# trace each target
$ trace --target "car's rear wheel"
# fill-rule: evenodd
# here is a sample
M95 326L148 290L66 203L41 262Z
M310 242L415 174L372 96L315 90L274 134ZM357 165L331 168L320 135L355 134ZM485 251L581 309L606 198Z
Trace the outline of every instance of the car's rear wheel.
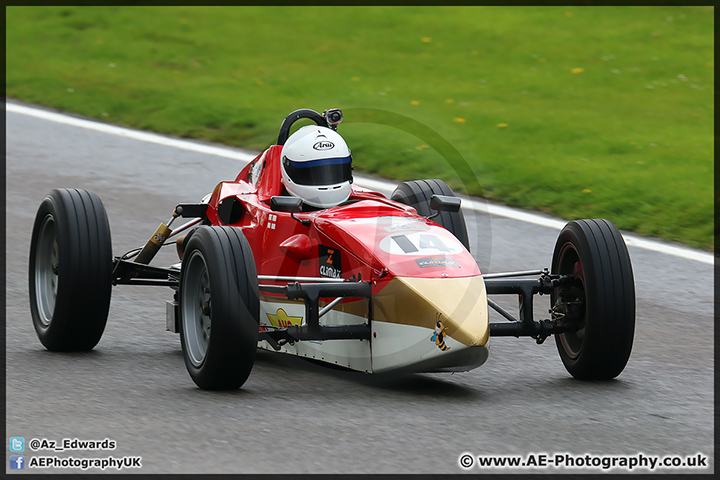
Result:
M180 334L184 359L189 373L196 385L203 389L236 389L242 386L247 379L253 366L256 352L259 328L259 293L256 268L250 246L240 229L231 227L201 227L192 235L185 248L181 273L179 301L180 321Z
M95 193L80 189L54 189L45 198L38 209L32 232L29 263L29 286L31 313L35 329L42 344L51 351L84 351L93 349L102 336L107 320L111 296L112 280L112 248L109 224L106 212L100 199Z
M568 223L560 233L553 253L552 272L574 276L573 287L554 290L551 296L554 314L560 324L577 326L577 331L555 335L559 355L569 373L579 379L611 379L620 374L626 366L632 348L635 320L635 298L634 281L630 258L622 236L613 223L603 219L579 220Z
M455 196L454 192L443 180L437 179L429 179L404 182L398 185L391 195L391 199L410 206L416 209L419 215L427 217L435 212L430 209L430 200L433 195ZM466 225L462 211L454 212L444 211L432 219L451 233L469 250L469 242Z

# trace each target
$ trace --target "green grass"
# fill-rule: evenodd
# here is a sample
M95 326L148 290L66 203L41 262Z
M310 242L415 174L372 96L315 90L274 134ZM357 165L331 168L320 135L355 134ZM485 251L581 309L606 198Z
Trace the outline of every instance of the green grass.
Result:
M342 107L347 117L340 130L353 150L355 169L400 180L441 177L457 189L511 205L550 212L566 218L606 217L624 229L709 249L713 248L714 31L712 7L6 7L6 94L11 97L139 128L261 150L275 141L281 119L293 109Z

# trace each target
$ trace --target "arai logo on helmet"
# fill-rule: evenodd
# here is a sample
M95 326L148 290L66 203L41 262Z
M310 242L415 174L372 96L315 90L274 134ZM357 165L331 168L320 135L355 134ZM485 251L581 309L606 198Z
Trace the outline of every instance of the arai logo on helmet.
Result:
M326 141L320 141L316 142L313 146L313 149L318 150L329 150L334 148L335 144L329 141L325 140Z

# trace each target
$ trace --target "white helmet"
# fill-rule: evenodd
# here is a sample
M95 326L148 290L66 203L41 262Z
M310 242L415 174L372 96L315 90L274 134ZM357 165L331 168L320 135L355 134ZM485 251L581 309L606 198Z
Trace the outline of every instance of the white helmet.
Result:
M342 137L335 131L327 127L315 126L304 126L289 137L282 149L281 160L282 183L290 194L300 198L309 205L321 208L328 208L336 206L349 198L351 192L352 174L352 159L350 150Z

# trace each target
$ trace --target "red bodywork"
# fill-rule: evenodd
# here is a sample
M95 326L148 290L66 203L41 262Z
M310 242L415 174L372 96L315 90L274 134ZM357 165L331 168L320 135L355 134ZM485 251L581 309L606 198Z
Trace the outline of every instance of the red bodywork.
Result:
M244 168L233 182L220 182L210 198L207 214L213 225L224 225L218 215L218 204L234 195L243 205L242 217L232 226L241 227L252 248L259 275L311 277L330 277L355 278L373 282L373 296L395 276L423 278L478 276L480 272L474 259L452 234L431 220L418 216L415 209L387 198L380 193L355 185L348 201L339 206L323 210L295 213L296 218L310 220L307 227L291 217L290 213L270 210L270 200L273 196L287 194L281 182L280 157L283 146L276 145L270 147Z

